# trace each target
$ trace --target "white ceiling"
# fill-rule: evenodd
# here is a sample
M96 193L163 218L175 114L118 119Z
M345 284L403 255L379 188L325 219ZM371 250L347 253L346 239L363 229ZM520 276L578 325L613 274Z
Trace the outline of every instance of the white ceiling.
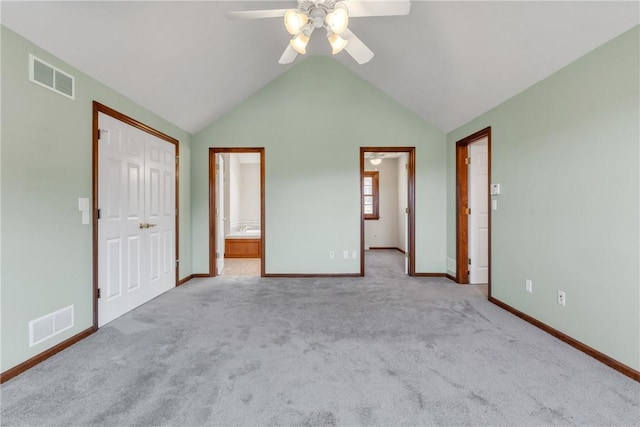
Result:
M45 2L1 1L1 19L2 23L72 65L191 133L197 132L235 107L252 94L301 60L301 56L291 65L279 65L278 60L289 39L280 19L233 21L225 17L226 11L296 7L295 0L285 1L151 1L137 2L105 1ZM457 2L413 1L410 15L401 17L352 18L350 27L377 55L366 65L357 65L345 51L334 58L434 126L447 132L467 122L544 78L593 49L638 24L640 7L637 1L563 2L539 1ZM312 37L309 54L330 54L328 45L322 37Z

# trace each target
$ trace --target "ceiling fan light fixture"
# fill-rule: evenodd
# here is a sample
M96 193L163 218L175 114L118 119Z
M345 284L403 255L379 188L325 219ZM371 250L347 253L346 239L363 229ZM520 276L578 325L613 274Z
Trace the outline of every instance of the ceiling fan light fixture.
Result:
M309 36L304 33L301 30L294 38L290 40L290 45L300 54L306 54L306 47L309 41Z
M340 34L344 32L347 28L349 19L347 10L345 6L340 3L336 5L335 9L326 15L325 21L327 25L331 30L334 34Z
M348 41L344 39L339 35L335 33L331 33L333 34L328 35L328 40L332 48L332 54L336 54L343 50L346 46L348 42Z
M297 35L308 22L309 20L308 16L305 14L293 9L289 9L291 10L287 10L284 16L284 21L285 27L289 33L293 35Z

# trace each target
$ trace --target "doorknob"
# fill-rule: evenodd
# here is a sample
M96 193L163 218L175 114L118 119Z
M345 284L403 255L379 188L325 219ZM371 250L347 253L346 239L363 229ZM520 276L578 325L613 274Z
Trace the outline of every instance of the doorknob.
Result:
M148 223L146 224L147 228L149 228L157 226L157 224L154 224Z
M142 223L139 224L139 229L149 228L147 226L147 224L143 223Z

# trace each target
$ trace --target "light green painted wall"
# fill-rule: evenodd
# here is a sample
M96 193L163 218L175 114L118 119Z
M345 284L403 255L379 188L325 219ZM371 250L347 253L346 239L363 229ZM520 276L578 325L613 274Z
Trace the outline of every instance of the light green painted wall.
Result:
M455 142L487 126L492 127L492 182L502 184L502 194L498 197L498 210L492 212L492 292L494 297L635 369L640 370L640 286L639 259L640 214L639 105L640 100L639 27L635 27L501 105L448 135L447 224L448 256L455 259ZM566 291L567 304L564 308L556 303L557 289ZM525 293L525 279L533 280L534 293Z
M2 353L0 370L4 371L91 326L92 320L92 226L82 225L77 203L78 197L91 197L92 100L96 100L180 140L180 237L181 277L191 274L190 211L190 134L171 124L61 61L3 26L1 32L1 69L2 121L1 196L2 211L1 224L1 289ZM28 81L28 58L29 52L75 76L76 100L71 100ZM29 349L28 342L28 321L73 304L75 309L75 327Z
M329 57L318 56L307 58L249 98L229 114L194 136L192 146L193 273L208 273L208 147L265 147L266 175L266 273L359 273L360 258L345 260L339 255L344 250L360 250L359 146L416 146L416 271L421 272L444 272L446 245L445 227L446 149L445 135L399 105L377 89ZM336 259L329 259L330 250L336 251Z

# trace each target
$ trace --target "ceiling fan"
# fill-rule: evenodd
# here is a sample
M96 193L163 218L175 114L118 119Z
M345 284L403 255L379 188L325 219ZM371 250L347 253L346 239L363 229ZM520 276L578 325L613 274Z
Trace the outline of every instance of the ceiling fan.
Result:
M349 18L377 16L389 16L408 15L410 8L410 0L404 0L344 0L340 1L332 0L298 0L298 5L296 9L282 9L239 11L228 12L227 16L232 19L255 19L284 17L284 24L286 29L293 37L279 60L279 64L287 64L293 62L298 54L304 54L311 35L315 30L323 28L327 31L327 38L332 48L332 54L336 54L344 49L355 59L358 64L365 64L373 58L374 54L353 32L348 29Z

